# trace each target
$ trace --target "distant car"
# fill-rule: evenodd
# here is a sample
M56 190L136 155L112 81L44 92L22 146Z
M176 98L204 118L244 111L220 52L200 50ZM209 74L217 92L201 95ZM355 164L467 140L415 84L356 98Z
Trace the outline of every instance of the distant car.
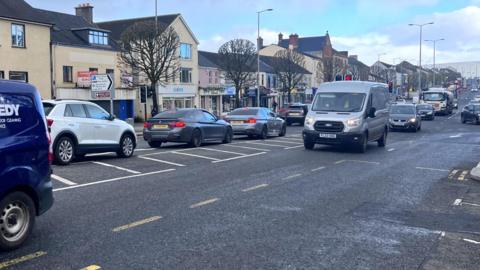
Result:
M307 114L310 107L306 104L296 103L293 104L289 104L287 108L284 109L279 111L280 116L284 119L286 120L287 125L290 125L294 123L299 123L297 124L303 125Z
M269 136L285 136L287 129L285 120L279 117L273 112L267 108L250 107L240 108L233 111L225 118L230 123L233 129L234 134L239 135L248 135L250 138L255 136L261 139L265 139Z
M422 119L429 120L434 120L435 118L435 110L431 104L420 104L416 105L417 112L421 117Z
M187 143L192 147L199 147L202 143L209 142L215 142L230 143L233 138L233 131L231 125L227 122L218 118L212 114L202 109L175 109L161 112L144 123L143 134L143 138L151 147L156 148L161 147L162 143L173 142Z
M478 89L477 88L473 88L472 87L471 92L478 92Z
M45 116L40 97L36 88L29 84L11 81L0 80L0 250L11 250L20 247L26 240L33 229L35 218L48 210L53 204L53 199L50 164L52 157L50 142Z
M118 156L126 158L132 156L136 147L136 135L133 127L124 121L117 119L112 115L96 104L87 101L67 100L44 100L43 104L47 117L47 122L52 138L53 143L54 161L60 165L66 165L72 162L75 157L82 157L86 154L90 153L111 152L116 152Z
M476 103L474 104L470 104L464 107L463 111L461 113L461 122L463 123L472 122L478 125L479 123L480 125L480 103Z
M480 102L480 95L478 95L474 97L471 101L472 103L476 103Z
M391 106L390 111L390 130L408 130L416 132L421 130L421 117L417 113L415 105L411 104L397 104Z

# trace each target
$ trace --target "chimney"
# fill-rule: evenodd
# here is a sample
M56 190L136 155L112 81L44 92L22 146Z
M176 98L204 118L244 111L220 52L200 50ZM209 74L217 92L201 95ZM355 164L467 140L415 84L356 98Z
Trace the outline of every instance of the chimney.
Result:
M298 48L298 38L299 38L298 34L291 34L289 37L289 49L290 49L294 50Z
M280 43L283 39L283 35L284 34L280 33L278 35L278 44L280 44Z
M257 42L257 49L258 51L262 49L264 47L263 44L263 39L262 37L258 37Z
M81 4L77 7L75 7L76 15L76 16L80 16L84 18L87 22L92 23L93 23L93 6L92 6L88 3L83 3L85 4Z
M357 60L358 60L358 55L350 55L349 57L354 59Z

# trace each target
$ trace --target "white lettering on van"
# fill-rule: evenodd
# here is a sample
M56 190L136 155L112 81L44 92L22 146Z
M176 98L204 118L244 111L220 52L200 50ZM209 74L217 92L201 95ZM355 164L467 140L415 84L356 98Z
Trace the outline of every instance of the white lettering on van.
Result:
M16 104L0 104L0 116L8 117L11 116L19 116L19 109L20 105Z

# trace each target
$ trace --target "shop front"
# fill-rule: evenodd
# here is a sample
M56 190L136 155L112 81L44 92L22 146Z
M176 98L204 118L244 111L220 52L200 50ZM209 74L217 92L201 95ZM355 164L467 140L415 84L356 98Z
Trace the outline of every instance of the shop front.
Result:
M192 108L197 106L196 95L196 89L195 85L169 85L165 86L159 86L157 92L158 90L158 97L160 106L160 110L165 110L181 108Z

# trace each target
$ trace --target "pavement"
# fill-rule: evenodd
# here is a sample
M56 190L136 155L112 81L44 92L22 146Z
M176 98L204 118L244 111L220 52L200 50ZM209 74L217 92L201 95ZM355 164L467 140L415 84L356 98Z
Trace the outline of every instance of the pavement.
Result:
M141 138L134 157L120 160L112 153L93 155L65 167L54 166L55 206L38 220L31 237L21 249L7 253L0 253L0 269L75 269L168 269L480 269L480 182L473 181L470 172L480 159L480 145L479 126L461 124L458 114L423 122L421 133L394 132L389 135L387 148L380 148L374 143L369 144L367 153L359 154L344 148L317 146L312 152L303 149L300 126L288 127L287 137L259 140L237 137L231 145L210 144L194 149L178 144L169 144L159 149L151 149ZM468 100L468 96L461 100L462 105Z

